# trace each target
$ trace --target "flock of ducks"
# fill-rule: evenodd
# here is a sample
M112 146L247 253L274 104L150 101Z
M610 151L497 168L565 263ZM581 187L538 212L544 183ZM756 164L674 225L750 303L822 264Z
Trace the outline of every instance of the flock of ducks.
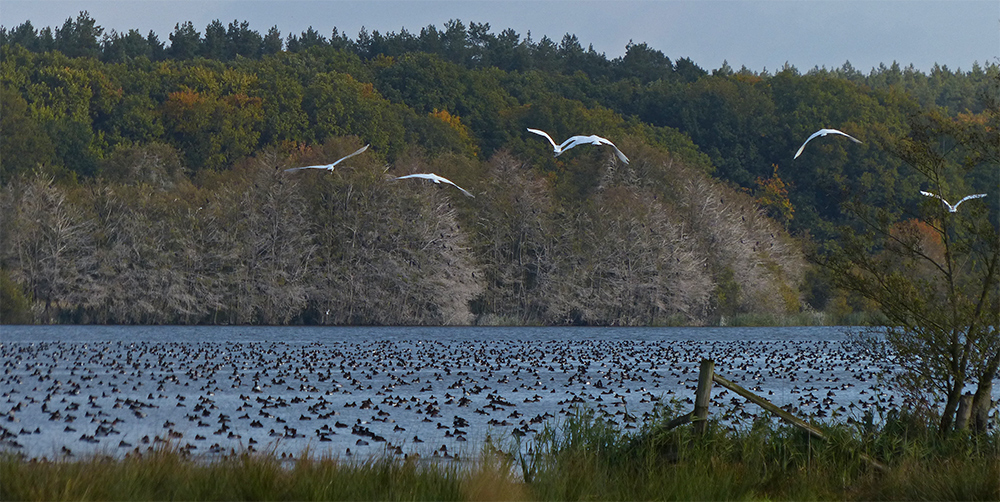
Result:
M892 395L879 397L878 379L891 373L891 361L866 359L846 346L825 340L806 342L749 340L657 342L608 337L598 340L496 340L470 341L442 339L321 343L237 343L105 342L1 343L0 448L31 458L63 458L81 454L142 454L163 443L188 453L229 454L267 447L285 457L312 451L352 456L351 450L455 459L468 437L531 437L545 426L585 409L628 430L666 410L689 406L697 381L697 361L704 356L721 361L718 371L794 413L818 418L847 416L849 422L867 411L898 405ZM716 388L711 405L731 424L754 420L759 414L726 390ZM579 145L610 146L620 161L630 161L610 140L596 135L571 137L559 144L541 129L527 130L548 140L556 157ZM393 179L422 179L454 186L469 198L475 195L434 173L415 173ZM368 150L367 145L330 164L289 168L286 172L310 169L333 171L338 164ZM806 140L794 155L797 159L811 140L831 134L862 142L837 129L820 129ZM923 190L922 195L940 199L953 214L962 202L987 196L969 195L953 205L940 196Z
M615 154L623 163L628 164L630 159L611 141L603 137L595 135L578 135L572 136L558 145L547 132L539 129L527 128L528 132L544 137L552 145L554 157L557 157L570 149L580 145L610 146L614 150ZM474 197L473 194L448 179L433 173L419 173L396 177L395 180L408 179L426 179L432 181L436 184L448 184L455 187L468 197ZM793 159L797 159L802 153L808 143L815 138L824 137L831 134L843 136L858 144L863 143L856 138L838 129L822 128L809 136L795 153ZM329 164L298 167L288 169L284 172L290 172L307 169L322 169L332 172L337 165L345 160L360 154L368 149L370 145L366 145L356 151ZM966 196L953 206L940 196L926 191L919 191L923 195L940 199L951 213L956 213L959 205L967 200L985 197L988 194L977 194Z
M190 454L228 455L257 450L292 456L307 451L339 457L390 454L442 459L477 456L487 435L504 445L518 438L529 438L585 409L627 431L667 410L691 411L701 357L715 358L718 372L801 417L861 419L865 412L899 405L893 396L880 395L879 377L890 371L892 361L870 360L832 337L801 340L669 338L652 336L638 339L628 332L611 330L586 340L572 335L525 340L497 336L472 338L456 331L383 340L352 336L337 339L335 330L312 334L318 341L276 342L240 341L168 342L161 341L17 342L0 344L0 390L0 448L31 458L79 458L88 454L137 455L168 445ZM733 426L748 425L764 411L720 387L714 388L711 412Z

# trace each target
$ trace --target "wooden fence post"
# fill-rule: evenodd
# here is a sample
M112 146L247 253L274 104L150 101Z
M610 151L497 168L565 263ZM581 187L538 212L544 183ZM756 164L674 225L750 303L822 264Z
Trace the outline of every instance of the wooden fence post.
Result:
M708 409L710 401L712 384L714 375L714 361L709 359L703 359L701 362L698 384L695 397L694 418L694 431L699 434L703 433L707 425Z

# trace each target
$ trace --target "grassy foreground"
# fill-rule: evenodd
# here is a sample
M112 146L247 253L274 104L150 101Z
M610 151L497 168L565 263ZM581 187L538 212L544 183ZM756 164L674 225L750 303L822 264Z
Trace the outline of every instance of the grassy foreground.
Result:
M1000 500L1000 440L997 431L980 437L958 434L940 438L921 418L892 414L882 427L843 425L824 428L831 441L814 440L794 428L762 419L744 428L727 429L712 421L706 433L696 437L689 425L666 432L653 424L627 433L584 412L554 427L548 427L532 440L499 445L489 440L478 462L440 463L385 458L346 462L330 458L301 458L290 463L268 454L249 454L211 460L188 457L176 451L162 450L124 459L92 458L78 461L30 462L11 456L0 457L0 500L595 500ZM890 466L888 473L875 471L859 457L858 452L866 453Z

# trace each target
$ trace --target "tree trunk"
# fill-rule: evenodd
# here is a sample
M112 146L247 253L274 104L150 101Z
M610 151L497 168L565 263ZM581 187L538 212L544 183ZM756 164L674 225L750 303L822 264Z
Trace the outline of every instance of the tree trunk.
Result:
M969 420L972 409L972 401L973 395L970 393L966 393L960 397L955 423L955 430L958 431L966 430L968 428Z
M953 423L961 395L962 384L961 381L957 381L950 391L947 399L946 404L941 416L939 426L939 432L943 434L950 430Z
M990 374L983 377L980 381L972 400L970 421L972 428L975 433L986 433L989 419L989 412L993 408L992 393L992 381L995 374Z

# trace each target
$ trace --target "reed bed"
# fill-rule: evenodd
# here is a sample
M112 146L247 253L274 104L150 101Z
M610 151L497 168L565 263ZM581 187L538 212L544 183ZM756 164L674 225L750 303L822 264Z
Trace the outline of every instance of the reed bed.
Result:
M0 500L610 500L1000 500L1000 440L996 431L976 437L962 432L940 437L925 418L894 412L878 427L867 421L822 427L829 440L820 441L795 428L764 418L740 428L711 421L703 434L695 434L689 425L668 431L662 427L669 414L628 432L584 409L562 423L549 423L534 439L490 438L477 459L458 462L434 462L424 459L371 458L366 460L311 457L307 452L292 462L263 451L210 459L195 457L167 448L121 459L98 456L70 461L27 461L12 455L0 456ZM889 465L888 472L878 472L860 458L862 452Z

